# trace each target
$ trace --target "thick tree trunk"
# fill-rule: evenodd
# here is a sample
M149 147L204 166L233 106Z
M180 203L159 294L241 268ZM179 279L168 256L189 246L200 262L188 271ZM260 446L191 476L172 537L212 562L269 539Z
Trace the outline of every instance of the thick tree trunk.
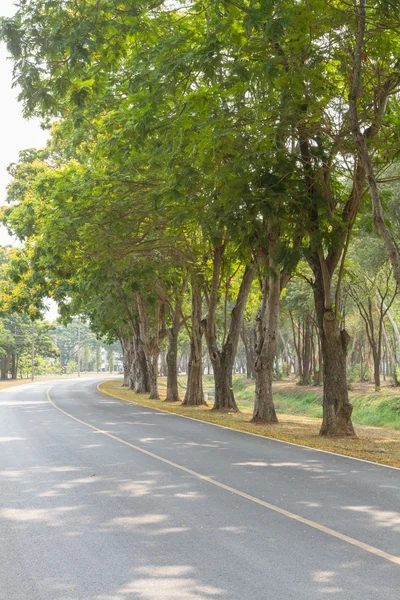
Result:
M320 334L322 357L324 391L323 392L323 422L319 435L344 436L354 436L355 434L351 419L352 407L348 398L346 371L346 359L348 343L350 338L345 330L340 330L337 318L330 308L325 309L325 294L322 270L314 267L314 273L315 277L314 290L316 313Z
M135 358L132 367L133 373L131 378L132 384L129 389L133 389L137 394L146 394L150 392L150 380L149 371L147 363L145 354L143 350L140 340L136 351Z
M203 374L202 351L202 337L203 333L202 320L202 304L201 291L193 280L192 282L192 301L191 320L190 343L190 354L188 370L187 386L183 405L192 406L197 406L206 404L204 397L203 384L202 378Z
M235 356L230 351L226 352L225 350L219 354L218 359L212 361L214 373L215 395L213 410L230 411L238 412L239 410L234 396L232 375Z
M262 298L256 321L256 332L257 338L255 356L256 391L254 408L252 421L260 423L278 423L278 419L276 413L273 398L272 388L273 376L273 369L277 346L279 323L279 318L280 296L281 291L280 270L278 265L275 273L268 272L265 276L263 284Z
M151 360L151 364L149 365L150 379L150 386L149 399L153 399L158 400L160 399L158 387L158 363L159 353L153 353Z
M169 331L169 342L166 360L167 366L167 392L165 401L172 402L180 401L178 385L178 367L177 363L178 355L178 336L173 326Z
M145 354L143 348L143 344L140 337L140 330L137 318L134 324L131 342L128 346L128 354L127 359L129 363L128 384L129 389L134 391L139 394L144 394L149 393L150 389L149 373Z

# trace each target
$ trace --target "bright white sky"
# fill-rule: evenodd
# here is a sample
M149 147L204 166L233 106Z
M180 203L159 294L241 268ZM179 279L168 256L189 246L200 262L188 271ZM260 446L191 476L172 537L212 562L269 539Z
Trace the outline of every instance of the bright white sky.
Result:
M7 168L9 164L17 161L19 151L27 148L44 146L48 134L40 128L39 122L35 120L26 120L22 117L20 105L17 100L18 90L12 88L12 62L7 59L7 50L4 44L0 44L0 80L1 84L0 109L0 205L5 204L6 188L9 178ZM12 0L0 0L0 16L12 16L15 11ZM12 239L8 236L5 228L0 226L0 244L12 244Z
M19 152L24 149L41 147L45 145L48 133L42 130L37 120L26 120L22 117L20 105L17 100L18 90L12 88L12 62L7 59L7 50L4 44L0 44L0 80L1 84L0 109L0 205L6 204L6 187L10 179L7 170L8 165L17 161ZM15 11L13 0L0 0L0 16L12 16ZM9 236L5 228L0 225L0 245L15 243ZM53 321L57 316L57 308L53 301L49 300L48 304L49 308L46 318Z

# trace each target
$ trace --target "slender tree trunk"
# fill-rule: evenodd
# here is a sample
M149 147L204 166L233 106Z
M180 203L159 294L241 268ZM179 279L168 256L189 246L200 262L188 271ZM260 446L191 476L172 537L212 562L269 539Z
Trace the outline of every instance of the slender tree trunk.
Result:
M202 319L202 303L201 292L195 281L192 280L191 288L192 296L191 322L190 339L190 354L188 370L187 386L183 405L192 406L206 405L204 396L202 376L203 376L202 347L202 338L203 334Z
M241 338L245 349L246 361L246 375L247 379L254 379L255 376L254 371L254 360L255 360L253 348L254 348L252 331L247 330L244 323L241 330Z
M272 388L273 376L273 369L277 346L279 323L279 318L280 296L281 291L280 270L278 265L274 273L268 272L264 278L261 304L257 315L256 328L257 340L255 353L256 357L255 361L256 389L255 402L252 421L260 423L278 423L273 398Z
M376 295L381 305L385 315L387 316L393 329L394 335L397 341L397 347L400 347L400 333L397 324L385 302L383 300L378 290L377 289ZM394 356L396 362L400 362L398 356L396 356L396 349L395 347ZM385 337L388 346L387 336L383 326L383 334Z
M394 73L385 80L381 81L375 92L374 114L372 120L373 124L369 129L367 134L360 129L364 119L360 115L358 104L362 94L362 72L365 50L365 44L367 16L367 0L360 0L358 6L357 22L358 27L354 52L354 59L351 90L349 96L349 115L355 144L366 173L373 211L373 219L375 226L383 241L393 268L393 274L398 286L400 286L400 250L392 233L385 221L380 194L368 141L370 139L376 137L383 125L383 118L387 109L388 99L399 87L399 76L393 77Z
M123 370L124 374L123 387L129 387L129 376L131 369L131 365L133 358L133 353L132 349L133 343L132 337L129 334L125 336L121 334L120 337L120 342L122 350L123 358Z
M310 327L310 323L308 315L303 322L303 336L302 359L303 370L300 382L303 385L310 385L311 381L311 350Z
M238 412L238 407L234 397L232 377L232 373L248 296L255 273L254 265L245 269L235 305L232 311L228 335L222 349L218 348L216 332L215 316L218 303L218 293L224 247L215 247L213 261L213 276L209 300L209 307L205 330L208 349L214 373L215 395L213 410L232 411Z
M303 380L303 364L301 347L300 324L295 323L294 317L291 311L289 311L292 326L293 338L293 344L295 349L297 360L296 371L299 377L299 381L302 382ZM296 329L298 333L298 340L296 334Z

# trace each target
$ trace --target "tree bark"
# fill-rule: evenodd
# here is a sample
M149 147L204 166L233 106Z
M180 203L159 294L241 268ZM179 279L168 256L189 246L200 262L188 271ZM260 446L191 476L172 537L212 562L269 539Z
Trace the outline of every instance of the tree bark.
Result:
M245 349L246 361L246 375L247 379L255 379L254 364L255 360L254 351L254 336L253 331L246 328L245 324L243 324L241 330L241 338Z
M147 361L146 358L141 340L139 340L137 346L135 357L132 367L133 367L133 386L129 388L132 389L138 394L146 394L150 393L150 379Z
M234 398L232 378L232 372L236 354L248 296L255 273L254 265L245 268L235 305L231 313L231 320L227 337L220 351L217 341L215 317L218 304L218 292L225 246L221 245L214 248L213 263L213 275L209 299L208 315L206 321L205 332L208 350L214 373L215 395L213 410L231 411L238 412L238 407Z
M254 276L254 267L247 267L245 270L236 302L231 314L231 321L227 338L223 348L221 352L216 352L214 348L217 348L216 342L211 344L213 350L210 355L214 373L215 385L215 396L213 410L232 411L238 412L238 407L234 396L232 375L234 362L235 360L244 313L248 296Z
M202 376L203 376L202 352L202 338L203 334L202 319L202 304L201 291L196 282L192 278L191 289L191 298L192 302L191 317L190 344L190 354L188 370L187 386L183 404L187 406L198 406L206 404L204 396Z
M178 333L174 325L169 330L168 334L169 336L169 342L166 360L167 364L167 392L165 402L176 402L180 400L178 385L178 367L177 363L178 353ZM180 314L179 319L180 321Z
M330 289L330 281L323 280L326 275L316 258L312 263L315 279L313 287L317 320L320 334L322 357L323 381L324 385L323 398L323 420L320 435L333 436L354 436L355 432L351 421L352 407L348 398L346 371L346 359L349 336L345 330L341 330L336 316L328 302L327 293Z
M124 374L123 387L129 387L129 378L133 356L133 341L132 336L130 332L126 334L120 334L119 338L121 346L123 357L123 370Z
M139 318L140 337L149 375L149 398L158 400L160 398L158 388L158 361L160 352L159 341L159 329L160 307L160 302L156 300L155 313L154 338L150 339L149 325L147 312L142 295L138 292L137 297L138 312Z
M134 323L132 338L132 344L127 348L130 353L129 388L139 394L146 394L150 392L150 383L149 372L145 354L143 349L143 345L140 334L139 317L137 316Z
M17 379L18 363L18 359L13 351L12 355L11 368L11 378L13 379Z
M272 394L273 368L276 353L279 330L279 314L281 287L280 269L278 265L273 274L270 269L264 278L261 302L256 321L256 347L255 354L256 394L252 422L263 423L278 423Z

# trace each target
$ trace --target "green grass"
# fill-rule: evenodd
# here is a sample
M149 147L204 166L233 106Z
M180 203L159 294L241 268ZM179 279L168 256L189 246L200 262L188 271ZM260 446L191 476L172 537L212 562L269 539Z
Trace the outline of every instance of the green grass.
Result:
M349 392L350 400L353 405L353 420L355 424L373 426L388 426L400 430L400 391L395 388L385 388L380 392L375 392L370 388L363 392L357 391ZM280 386L277 382L274 398L277 410L280 413L297 415L315 418L322 418L322 388L301 387L289 382L282 382ZM252 409L254 400L255 386L254 381L247 380L244 376L236 375L233 381L233 387L236 400L240 409ZM213 400L213 375L205 375L204 380L204 389L211 404ZM187 379L183 375L179 380L180 388L183 393Z
M386 391L364 394L350 394L350 399L354 407L353 414L354 423L358 424L373 426L389 426L400 430L400 396L398 392Z
M305 416L322 419L322 396L321 392L308 391L304 390L290 392L278 393L273 394L277 411L284 413Z

